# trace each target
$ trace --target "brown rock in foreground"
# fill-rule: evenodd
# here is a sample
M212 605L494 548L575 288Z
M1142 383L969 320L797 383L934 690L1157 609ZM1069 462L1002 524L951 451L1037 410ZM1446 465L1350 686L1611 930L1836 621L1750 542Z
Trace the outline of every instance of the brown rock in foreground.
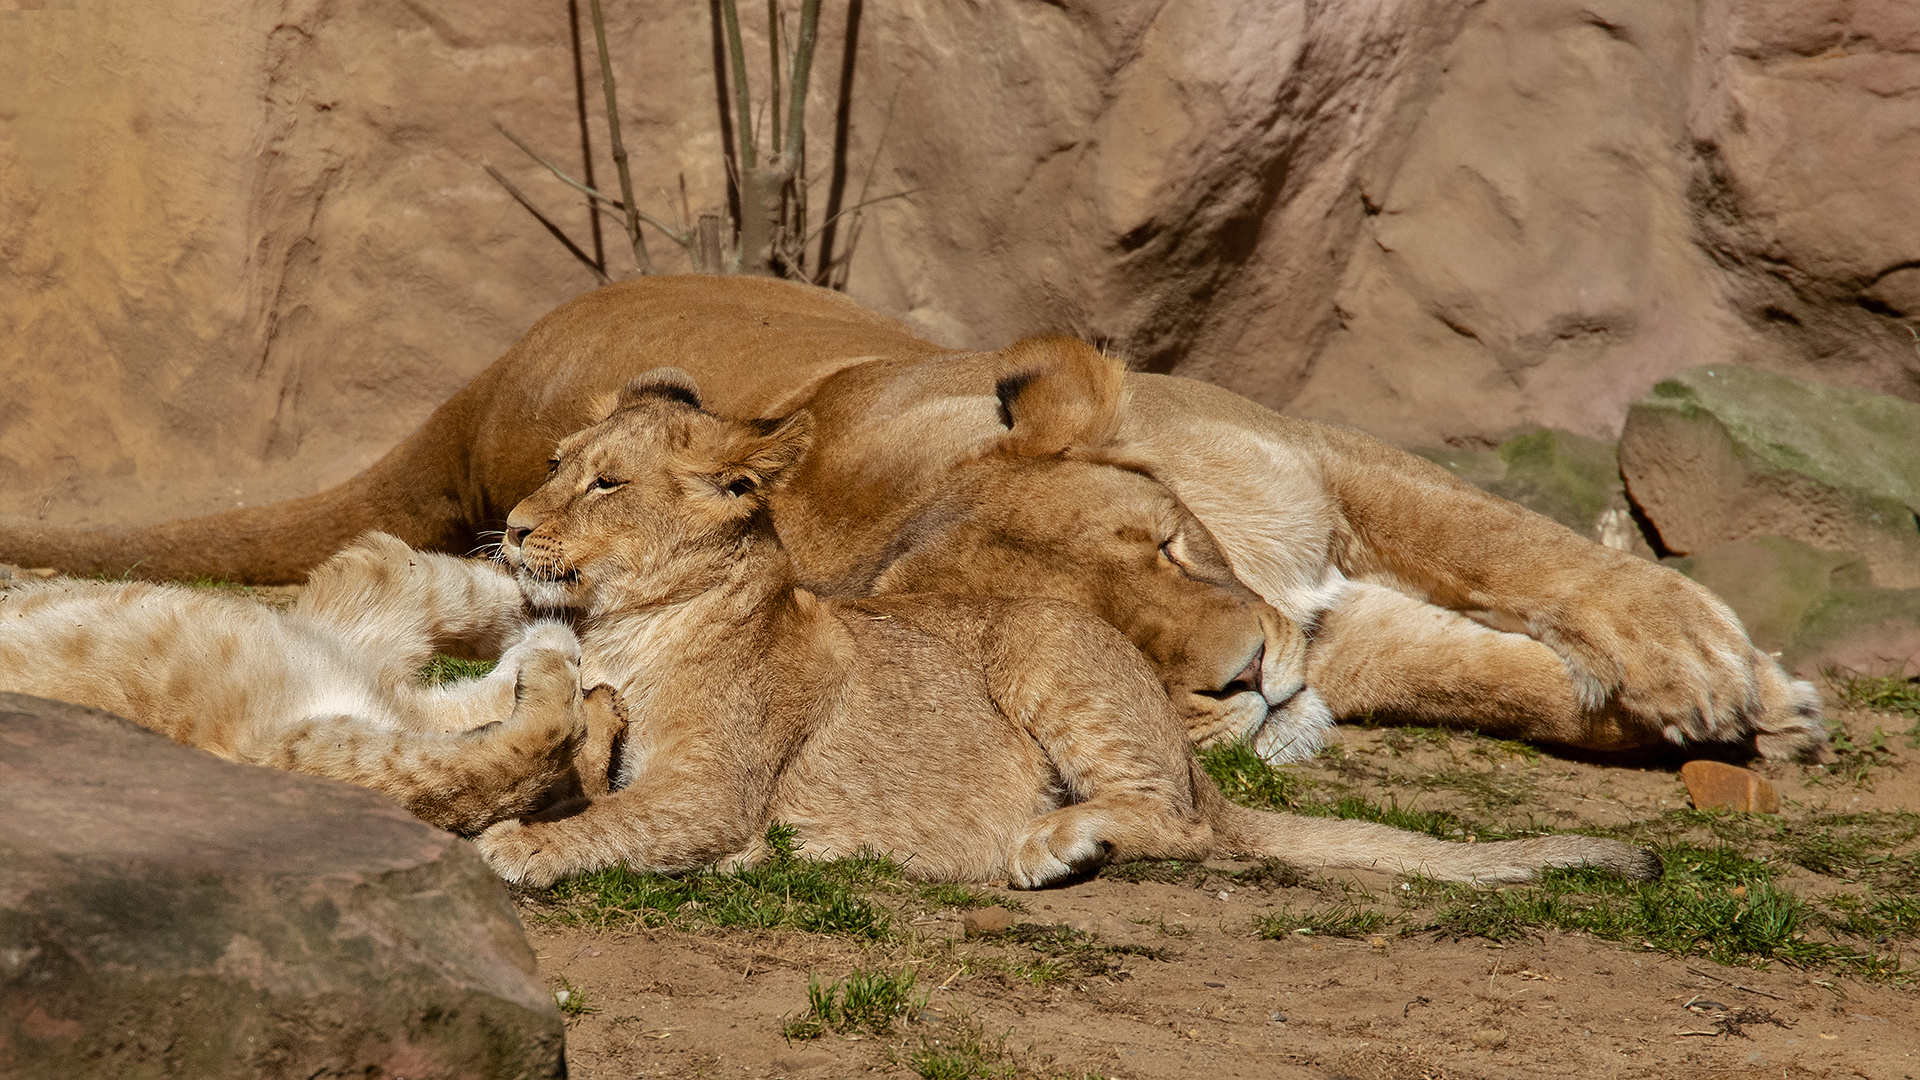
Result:
M24 1078L298 1078L329 1076L541 1078L564 1076L561 1018L534 976L535 964L503 887L464 841L421 823L375 792L338 782L224 761L93 709L0 693L0 781L9 821L0 834L0 1075Z
M1711 760L1697 760L1686 763L1680 771L1696 809L1725 809L1763 813L1778 813L1780 803L1778 791L1768 779L1750 770Z

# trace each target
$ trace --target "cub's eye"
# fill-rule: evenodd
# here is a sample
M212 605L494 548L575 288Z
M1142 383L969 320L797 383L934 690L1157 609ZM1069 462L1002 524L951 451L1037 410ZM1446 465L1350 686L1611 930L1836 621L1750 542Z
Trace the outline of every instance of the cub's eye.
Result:
M589 491L609 491L623 486L625 482L601 476L594 479L589 487Z

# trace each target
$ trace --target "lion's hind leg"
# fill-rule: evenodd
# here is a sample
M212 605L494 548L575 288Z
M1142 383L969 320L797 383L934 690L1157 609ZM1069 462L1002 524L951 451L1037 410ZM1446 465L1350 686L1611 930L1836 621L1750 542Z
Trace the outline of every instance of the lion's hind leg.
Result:
M1188 765L1191 754L1186 733L1156 676L1138 652L1110 626L1064 604L1036 601L1013 606L985 642L987 686L996 706L1039 743L1064 787L1069 804L1039 816L1015 839L1006 861L1006 874L1016 887L1036 888L1085 872L1112 858L1203 858L1213 849L1212 828L1194 805Z

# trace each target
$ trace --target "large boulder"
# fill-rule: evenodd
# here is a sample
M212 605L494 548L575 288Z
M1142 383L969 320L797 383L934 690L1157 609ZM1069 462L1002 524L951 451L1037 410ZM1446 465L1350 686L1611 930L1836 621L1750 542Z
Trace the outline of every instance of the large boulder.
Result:
M179 1078L444 1077L532 1078L564 1076L562 1019L535 977L535 963L503 886L466 842L420 823L382 795L349 784L224 761L93 709L0 693L0 779L8 820L0 835L0 1075L41 1080Z
M1920 159L1920 7L1909 0L1088 0L945 3L827 4L810 105L816 220L848 292L946 345L999 346L1024 333L1071 331L1105 342L1149 368L1200 376L1301 415L1346 421L1406 445L1453 445L1542 424L1609 439L1642 389L1684 365L1745 359L1920 398L1920 364L1908 329L1920 308L1920 217L1909 210ZM156 0L132 15L113 4L38 4L7 15L0 45L0 390L0 512L64 524L120 524L288 497L346 478L392 444L545 311L595 282L479 168L488 157L620 277L634 269L615 228L595 241L585 201L518 154L490 125L501 121L572 172L614 183L584 5L475 0L456 5ZM711 5L638 0L606 6L638 196L657 217L707 210L727 205ZM655 232L654 261L670 272L689 263ZM742 21L750 50L765 44L757 9ZM909 193L830 222L862 199Z
M1662 382L1630 410L1618 453L1628 490L1668 552L1687 555L1751 536L1785 536L1826 551L1856 553L1864 559L1873 585L1897 589L1920 586L1920 405L1868 391L1805 382L1746 367L1704 367L1686 370Z

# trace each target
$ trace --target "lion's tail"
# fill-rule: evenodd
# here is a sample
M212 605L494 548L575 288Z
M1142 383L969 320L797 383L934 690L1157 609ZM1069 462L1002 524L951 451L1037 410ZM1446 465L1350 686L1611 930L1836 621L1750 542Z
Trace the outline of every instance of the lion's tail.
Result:
M434 413L428 422L365 471L336 487L300 499L129 529L101 530L50 527L18 520L0 521L0 561L27 567L51 567L68 574L153 579L211 578L250 585L302 582L309 571L362 534L374 530L386 531L416 548L464 553L476 542L458 471L447 468L444 445L464 445L466 415L457 406L465 392Z
M1530 881L1544 869L1588 866L1611 871L1633 880L1653 880L1661 876L1662 863L1656 854L1620 841L1573 835L1553 835L1499 842L1475 843L1450 842L1372 822L1292 815L1252 810L1223 802L1215 817L1215 837L1222 850L1255 857L1275 857L1310 866L1374 869L1400 874L1418 874L1441 880L1495 883Z

